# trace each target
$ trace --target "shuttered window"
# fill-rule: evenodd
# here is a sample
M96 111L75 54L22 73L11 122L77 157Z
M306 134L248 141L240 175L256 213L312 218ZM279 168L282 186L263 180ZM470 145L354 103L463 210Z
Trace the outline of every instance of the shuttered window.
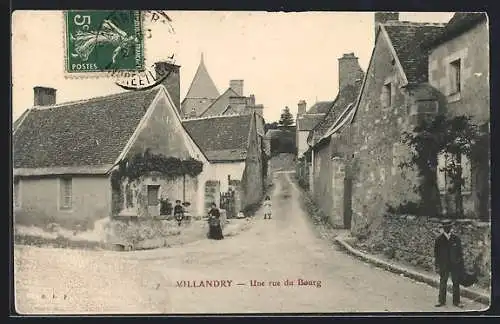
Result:
M461 91L461 60L459 59L454 61L450 62L450 94L454 94L462 92Z
M71 209L72 207L72 178L61 178L60 181L60 209Z
M472 189L472 169L470 160L468 159L466 155L462 155L461 159L462 177L463 181L461 191L462 189L462 193L469 193ZM437 177L438 187L441 192L445 192L447 183L451 181L445 171L443 170L449 162L449 157L445 154L440 154L438 157L438 162Z

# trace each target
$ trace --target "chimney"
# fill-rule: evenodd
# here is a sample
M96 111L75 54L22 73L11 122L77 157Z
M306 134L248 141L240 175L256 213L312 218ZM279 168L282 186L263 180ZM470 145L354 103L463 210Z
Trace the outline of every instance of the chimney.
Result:
M244 80L230 80L230 88L234 90L239 96L243 96L243 90Z
M229 98L229 104L232 108L232 109L238 113L242 113L247 109L245 109L247 106L247 98L245 97L239 96L241 97L232 96L230 97Z
M45 106L54 105L56 102L56 89L48 87L47 87L38 86L34 87L34 106Z
M375 36L374 40L375 40L379 24L383 24L389 21L398 21L399 19L399 12L375 12L374 19L374 32Z
M182 116L180 105L180 66L174 64L169 62L162 61L155 63L155 67L156 77L158 79L166 76L162 83L166 88L169 94L173 101L175 106Z
M250 106L255 106L255 98L254 94L252 94L248 97L247 98L247 105Z
M298 111L297 115L300 115L305 114L307 105L305 100L300 100L298 103Z
M355 85L357 79L363 79L363 71L359 65L358 58L352 53L347 53L342 57L338 59L339 63L339 91L347 85Z

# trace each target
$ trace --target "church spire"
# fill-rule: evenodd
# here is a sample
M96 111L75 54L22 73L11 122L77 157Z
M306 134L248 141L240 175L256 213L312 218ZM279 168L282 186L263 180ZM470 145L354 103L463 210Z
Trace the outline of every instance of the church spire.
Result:
M183 101L182 110L185 114L190 114L194 105L198 114L205 110L211 103L220 96L219 92L208 72L204 62L204 53L201 52L199 65L191 84Z

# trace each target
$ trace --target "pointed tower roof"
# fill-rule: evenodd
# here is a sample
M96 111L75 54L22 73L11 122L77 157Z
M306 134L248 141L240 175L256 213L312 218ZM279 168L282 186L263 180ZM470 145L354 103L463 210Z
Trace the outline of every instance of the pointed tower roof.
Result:
M202 52L200 63L194 77L189 89L186 95L186 98L201 98L216 99L220 95L215 85L208 72L204 62L204 57Z

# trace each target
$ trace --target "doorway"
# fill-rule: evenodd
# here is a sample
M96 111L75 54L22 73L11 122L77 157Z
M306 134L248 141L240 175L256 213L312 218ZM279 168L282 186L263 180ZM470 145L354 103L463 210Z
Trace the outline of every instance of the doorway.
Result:
M158 217L160 214L160 207L159 192L160 186L158 185L148 185L147 188L147 197L148 215L151 217Z

